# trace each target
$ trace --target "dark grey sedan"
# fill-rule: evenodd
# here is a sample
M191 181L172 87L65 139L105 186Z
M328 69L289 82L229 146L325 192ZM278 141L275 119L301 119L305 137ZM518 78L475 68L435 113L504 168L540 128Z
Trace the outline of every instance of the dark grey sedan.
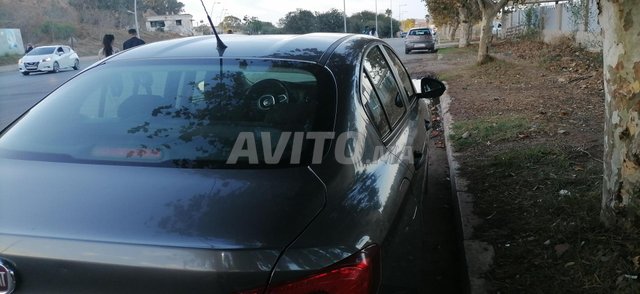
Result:
M427 50L433 52L435 51L436 40L435 33L431 28L413 28L409 30L404 41L405 45L405 54L409 54L413 51L418 50Z
M342 34L311 34L307 35L247 36L223 35L226 50L216 46L216 39L207 35L146 44L97 62L58 88L3 131L0 136L0 293L37 293L341 293L416 292L420 286L420 248L409 245L420 242L421 208L426 170L428 112L426 98L441 96L445 86L435 79L423 78L421 94L416 92L409 75L395 53L385 42L370 36Z

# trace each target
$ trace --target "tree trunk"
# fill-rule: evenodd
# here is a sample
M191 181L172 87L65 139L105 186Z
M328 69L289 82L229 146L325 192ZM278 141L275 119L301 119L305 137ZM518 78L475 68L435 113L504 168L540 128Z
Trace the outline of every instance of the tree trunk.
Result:
M492 60L489 54L489 48L491 40L492 34L492 30L493 20L496 14L490 15L492 16L485 17L485 13L483 11L483 16L481 22L481 33L477 58L477 64L484 64Z
M640 120L639 116L640 106L640 55L638 51L640 44L640 12L638 8L638 1L615 1L599 0L600 13L599 19L604 35L603 45L605 100L604 164L603 192L602 196L601 219L606 225L617 225L623 227L640 226Z
M585 0L583 4L583 20L584 18L583 30L584 32L588 32L589 30L589 25L590 7L590 1L592 0Z
M459 48L463 48L468 46L469 45L471 25L470 20L469 14L469 10L464 5L460 5L458 8L459 16L461 27L461 33L459 41Z
M454 41L456 36L457 31L459 26L459 22L455 22L452 27L451 25L450 28L450 33L449 38L450 36L450 41Z
M491 61L491 57L489 55L489 48L492 36L493 21L498 13L506 4L509 0L499 0L499 2L493 2L493 0L477 0L478 5L482 14L481 27L481 33L477 61L478 64L483 64Z

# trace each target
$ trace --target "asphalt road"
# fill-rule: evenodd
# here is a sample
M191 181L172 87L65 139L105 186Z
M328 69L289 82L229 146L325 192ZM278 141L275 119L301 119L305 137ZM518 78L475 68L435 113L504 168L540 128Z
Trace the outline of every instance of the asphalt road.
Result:
M28 109L40 100L50 92L79 72L74 70L64 70L57 73L40 73L24 76L18 71L17 66L4 66L0 67L0 129L4 128ZM98 59L95 57L86 57L81 59L80 65L81 69L90 65Z

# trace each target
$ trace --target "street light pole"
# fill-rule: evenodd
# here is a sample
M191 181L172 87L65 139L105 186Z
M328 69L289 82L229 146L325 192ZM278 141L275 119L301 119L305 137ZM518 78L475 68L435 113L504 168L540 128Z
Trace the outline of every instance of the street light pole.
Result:
M212 14L214 12L214 8L216 4L221 4L221 2L216 2L218 1L214 2L213 2L211 10Z
M377 4L377 0L375 0L375 33L377 36L378 32L378 15Z
M393 16L392 9L392 0L390 0L390 9L389 7L390 12L389 16L390 20L390 38L393 38L393 19L392 14Z
M138 23L137 12L137 0L134 0L134 15L136 30L137 38L141 37L140 36Z
M347 29L346 14L346 0L343 0L343 14L344 28L344 32L347 33Z
M402 10L401 12L401 7L406 6L406 4L400 4L398 5L399 9L398 8L399 15L400 29L404 30L405 29L407 28L403 28L403 24L401 16Z

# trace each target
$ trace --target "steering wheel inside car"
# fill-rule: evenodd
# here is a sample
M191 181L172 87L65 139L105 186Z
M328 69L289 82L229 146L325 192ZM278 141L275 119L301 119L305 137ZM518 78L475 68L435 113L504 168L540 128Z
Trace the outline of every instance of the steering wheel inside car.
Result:
M278 104L289 103L289 93L285 84L279 80L275 79L264 79L252 85L247 91L247 95L250 101L254 102L258 110L266 111Z

